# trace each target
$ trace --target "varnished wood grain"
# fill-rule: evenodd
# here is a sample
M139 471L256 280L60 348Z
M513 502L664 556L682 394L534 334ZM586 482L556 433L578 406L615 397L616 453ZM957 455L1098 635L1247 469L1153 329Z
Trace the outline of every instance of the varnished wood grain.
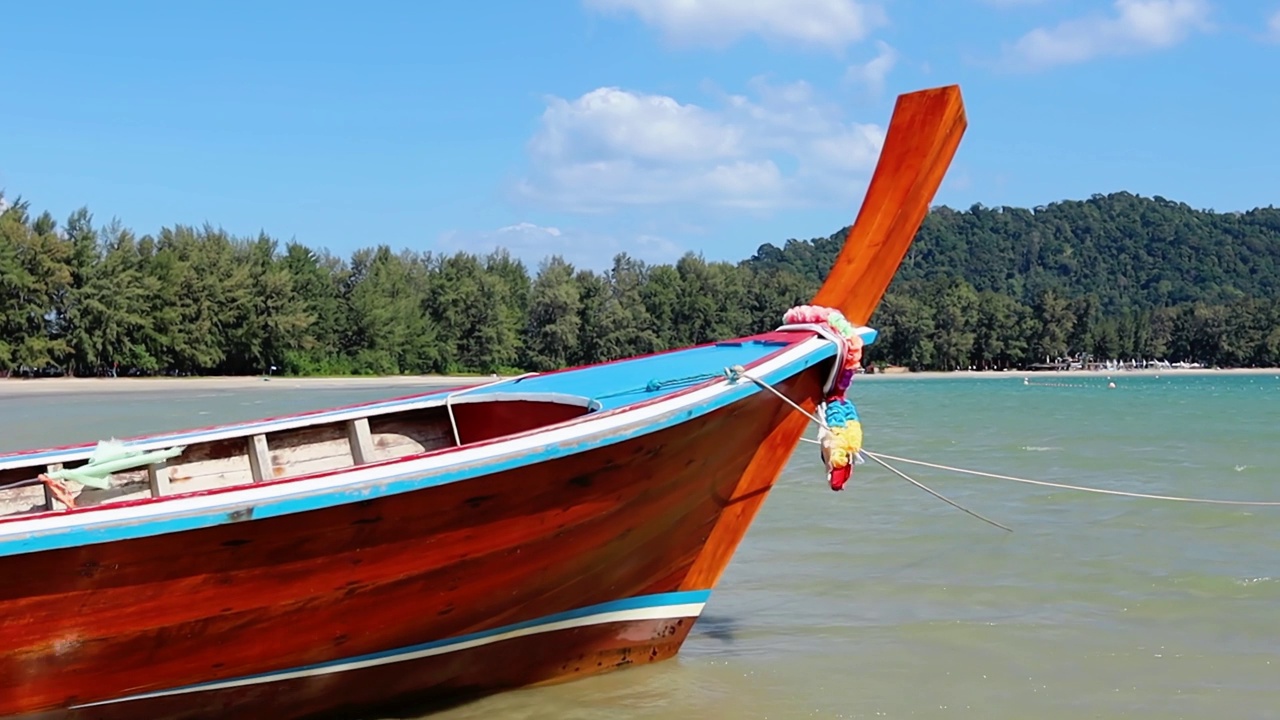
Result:
M349 657L474 632L620 598L679 589L726 505L781 417L775 396L760 393L689 423L623 443L513 471L334 508L155 537L5 558L0 565L7 581L0 584L0 648L0 718L92 701ZM799 398L816 382L817 368L782 386Z
M252 430L246 430L244 435L188 445L180 456L167 463L168 495L244 485L257 481L276 480L351 467L355 465L346 421L323 423L268 433L264 437L267 448L255 473L251 453ZM586 414L584 406L535 400L500 400L459 404L453 409L463 443L477 442L526 431L539 429ZM375 460L386 460L455 446L452 426L443 406L373 416L369 421ZM123 501L144 499L153 496L146 467L111 474L109 488L101 489L73 485L69 489L79 508ZM0 523L7 517L36 508L43 500L41 487L0 491ZM44 470L44 465L0 471L0 482L31 479Z
M861 208L829 275L814 299L815 304L838 308L853 324L866 324L890 283L918 230L968 125L962 98L958 86L946 86L902 95L898 99L878 162Z
M558 631L402 663L335 674L320 681L304 679L190 695L169 696L116 705L24 715L14 720L204 720L215 718L231 720L357 720L361 718L416 718L423 714L499 690L565 681L674 657L693 625L692 618L611 623Z
M814 299L814 304L837 307L854 323L867 324L917 231L967 125L959 87L949 86L902 95L897 102L881 155L861 210L828 277ZM729 498L716 527L682 587L710 587L717 582L770 489L811 421L779 401L773 430L757 449ZM801 388L803 407L812 414L823 390L815 375L808 375L811 382Z
M715 587L761 506L795 449L800 437L811 422L807 417L771 395L775 404L771 431L752 451L750 459L738 481L722 500L724 507L712 532L693 566L681 585L681 589L698 589ZM812 412L820 395L825 374L811 372L798 377L792 388L804 409Z
M584 415L588 411L585 407L567 404L535 401L505 401L501 402L461 403L452 406L463 443L479 442L514 433L541 428Z
M622 598L715 585L809 422L770 393L761 392L728 407L669 429L592 451L455 483L293 515L255 520L249 512L235 523L174 534L0 559L0 648L0 717L28 720L146 717L168 720L346 717L386 702L439 701L660 659L675 653L689 629L685 621L598 626L504 642L423 660L316 678L117 706L67 711L76 704L342 659L476 632ZM854 323L867 323L913 238L967 124L958 89L948 86L900 97L868 196L816 303L839 307ZM579 410L536 422L517 405L503 406L504 416L471 404L458 406L462 441L473 442L573 417ZM812 410L828 368L819 365L778 386L789 397ZM439 443L441 426L435 422L410 439L416 444Z

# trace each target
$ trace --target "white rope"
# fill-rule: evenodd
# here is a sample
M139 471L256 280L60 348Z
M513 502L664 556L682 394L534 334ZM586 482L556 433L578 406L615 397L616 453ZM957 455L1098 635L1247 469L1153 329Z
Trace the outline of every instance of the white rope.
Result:
M1033 485L1101 494L1138 498L1193 503L1236 506L1280 506L1280 501L1253 501L1213 499L1140 493L1089 487L1046 481L1030 479L966 469L945 465L875 453L865 450L861 451L878 462L880 458L951 472Z
M1227 500L1141 493L1081 486L984 472L877 453L863 449L857 454L871 459L893 473L937 498L974 517L1011 533L1012 529L964 507L940 494L885 462L889 460L957 473L1046 487L1116 496L1214 505L1268 507L1280 506L1280 501L1259 501ZM746 379L768 391L824 429L830 430L821 418L808 411L768 383L745 372L741 365L726 369L726 374L732 379ZM800 438L806 443L821 444L818 440Z
M974 517L1001 529L1013 533L1012 529L992 520L953 501L888 464L882 460L869 454L865 455L900 477L919 488L948 504ZM830 430L825 421L806 410L766 382L747 374L740 365L725 369L727 374L731 378L744 378L750 380L758 386L771 392L793 408L797 410L824 429ZM805 441L821 445L820 441L800 438ZM864 452L860 451L855 457L862 457Z
M996 527L1009 532L1014 531L1010 528L986 517L955 502L935 491L890 465L872 453L864 453L874 461L898 476L946 503L976 518Z
M1096 488L989 473L872 452L863 449L858 452L858 456L869 458L891 472L944 502L982 521L1009 532L1014 532L1011 528L994 521L951 500L885 462L891 460L951 472L1046 487L1117 496L1192 503L1234 506L1280 506L1280 501L1240 501L1151 494ZM824 420L805 409L768 383L747 373L740 364L726 369L726 375L732 380L747 379L759 387L768 391L824 429L830 430ZM817 444L821 441L801 437L802 441Z
M763 380L747 374L741 365L737 365L726 369L726 374L732 379L740 378L749 380L759 387L772 393L796 410L800 412L824 429L830 430L824 420L805 409L768 383Z
M824 385L824 394L829 393L835 388L840 373L843 369L848 352L848 341L836 330L825 323L798 323L781 325L776 331L780 332L787 331L813 332L823 337L834 344L836 348L836 356Z

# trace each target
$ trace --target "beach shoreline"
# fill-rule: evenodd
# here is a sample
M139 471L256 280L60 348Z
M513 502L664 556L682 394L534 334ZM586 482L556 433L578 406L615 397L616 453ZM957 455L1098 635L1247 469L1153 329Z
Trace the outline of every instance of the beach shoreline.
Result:
M325 376L321 377L263 376L234 376L111 378L0 378L0 398L46 394L101 393L147 393L253 389L257 388L338 390L372 388L432 390L447 387L460 387L494 381L494 376L396 375L392 376ZM1174 377L1235 375L1280 377L1280 368L1248 368L1214 369L1209 368L1163 369L1148 368L1127 370L955 371L887 372L859 375L859 381L943 379L1007 379L1074 378L1117 379L1129 377Z
M397 375L393 376L325 376L318 377L264 376L137 377L98 377L86 378L68 377L23 379L17 378L0 379L0 398L49 394L155 393L223 390L278 389L357 390L363 388L413 389L430 390L479 384L497 379L490 376Z
M1028 379L1033 381L1037 378L1086 378L1117 379L1129 377L1179 377L1202 376L1265 376L1269 375L1280 376L1280 368L1229 368L1225 369L1203 368L1146 368L1142 369L1096 370L1034 370L984 371L968 370L952 371L884 372L859 376L859 380L884 379L948 379L971 378L996 379Z
M1227 369L1197 368L1149 369L1102 370L1033 370L986 371L966 370L952 371L882 372L857 376L859 380L924 379L960 379L965 378L1034 380L1038 378L1048 378L1117 379L1129 377L1180 377L1203 376L1266 376L1271 375L1280 376L1280 368L1233 368Z

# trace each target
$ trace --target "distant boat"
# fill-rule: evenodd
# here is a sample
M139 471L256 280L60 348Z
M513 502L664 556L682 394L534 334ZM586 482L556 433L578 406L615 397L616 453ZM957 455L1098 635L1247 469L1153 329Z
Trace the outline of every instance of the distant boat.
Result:
M861 430L841 399L863 344L875 341L875 331L865 327L916 233L967 125L959 88L950 85L898 97L881 157L857 220L813 307L800 307L774 332L619 361L281 418L103 443L0 455L0 649L0 718L55 719L242 720L364 716L410 705L421 710L515 687L573 678L669 658L676 654L815 412L825 412L824 451L834 489L843 484L855 458Z

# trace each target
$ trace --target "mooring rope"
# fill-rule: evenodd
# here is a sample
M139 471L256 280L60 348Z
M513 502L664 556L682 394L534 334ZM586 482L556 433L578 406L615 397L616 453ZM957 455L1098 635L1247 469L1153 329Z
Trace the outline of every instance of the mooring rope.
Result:
M1011 528L973 511L937 492L886 462L890 460L950 472L1060 489L1134 498L1217 505L1268 507L1280 506L1280 501L1262 501L1228 500L1142 493L1083 486L990 473L873 452L863 448L858 451L859 456L870 459L896 475L942 501L984 522L1008 532L1014 532ZM725 374L732 380L744 379L769 392L822 428L826 428L826 424L822 418L807 410L767 382L749 374L740 366L726 368ZM801 438L805 443L822 444L817 439Z
M954 507L976 518L996 527L1012 533L1013 529L988 518L957 503L940 494L892 466L880 458L864 449L862 453L891 472L895 474L928 493Z
M609 393L592 396L591 400L599 400L641 393L651 393L672 387L702 383L713 379L726 377L728 370L723 373L704 373L662 380L658 379L651 379L646 385L629 388Z
M829 429L825 421L807 410L778 390L769 383L747 373L741 365L736 365L725 370L725 374L732 380L745 379L772 393L784 402L807 417L822 428ZM810 441L815 443L820 441Z
M863 453L874 459L881 458L909 464L962 474L1046 487L1101 494L1146 499L1216 505L1272 507L1280 506L1280 501L1266 501L1232 500L1153 494L1083 486L990 473L871 452L864 449Z
M862 449L858 451L859 456L868 457L898 476L933 496L954 507L978 519L1009 532L1014 532L1010 528L973 511L935 491L885 462ZM731 380L745 379L770 392L823 428L827 427L824 420L807 410L765 381L746 373L741 365L726 369L726 374ZM821 444L820 441L800 438L805 441Z

